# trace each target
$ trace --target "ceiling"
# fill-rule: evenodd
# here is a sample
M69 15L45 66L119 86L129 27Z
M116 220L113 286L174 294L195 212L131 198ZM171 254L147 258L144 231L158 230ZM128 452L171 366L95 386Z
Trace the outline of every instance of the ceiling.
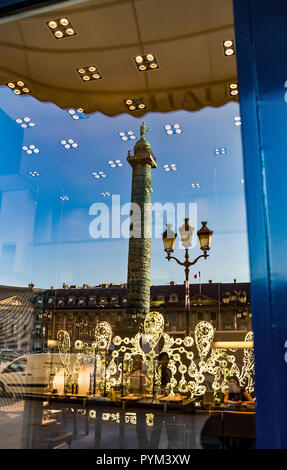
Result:
M230 101L238 101L238 96L230 96L229 84L237 78L235 55L225 56L223 49L223 41L234 38L232 2L228 0L132 0L93 0L48 11L29 17L23 17L0 24L0 53L1 57L0 84L23 81L34 97L41 101L50 101L62 108L83 108L86 113L100 112L111 117L126 112L138 117L150 111L167 112L181 109L195 111L207 106L220 106ZM66 17L77 34L57 39L46 23ZM156 69L139 72L134 57L154 54L159 65ZM84 81L76 69L95 66L102 78ZM130 111L124 101L128 99L141 99L145 105L143 109ZM18 98L25 99L25 95Z

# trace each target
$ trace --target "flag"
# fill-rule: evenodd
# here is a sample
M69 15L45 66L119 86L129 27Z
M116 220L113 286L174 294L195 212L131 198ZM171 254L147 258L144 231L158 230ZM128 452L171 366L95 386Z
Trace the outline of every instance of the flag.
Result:
M200 279L200 272L199 272L195 274L194 277L194 278L198 278L199 277Z

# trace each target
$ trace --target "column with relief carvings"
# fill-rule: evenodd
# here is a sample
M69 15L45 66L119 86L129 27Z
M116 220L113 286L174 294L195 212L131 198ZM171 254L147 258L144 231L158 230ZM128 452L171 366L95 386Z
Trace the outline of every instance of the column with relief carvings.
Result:
M149 142L145 139L146 128L144 122L141 126L141 136L134 147L134 154L127 157L127 161L132 166L131 216L129 246L128 263L128 311L132 314L148 314L150 307L150 266L151 244L150 234L151 232L151 169L157 167L156 161L151 149Z

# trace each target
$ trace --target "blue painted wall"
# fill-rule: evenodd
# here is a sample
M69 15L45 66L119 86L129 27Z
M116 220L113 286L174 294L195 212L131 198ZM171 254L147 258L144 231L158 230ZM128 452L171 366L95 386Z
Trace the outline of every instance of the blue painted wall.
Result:
M287 216L287 92L287 55L286 51L287 35L287 4L285 0L234 0L234 8L238 72L242 128L249 244L252 287L253 325L255 337L256 388L257 404L257 448L287 448L287 364L285 360L287 332Z

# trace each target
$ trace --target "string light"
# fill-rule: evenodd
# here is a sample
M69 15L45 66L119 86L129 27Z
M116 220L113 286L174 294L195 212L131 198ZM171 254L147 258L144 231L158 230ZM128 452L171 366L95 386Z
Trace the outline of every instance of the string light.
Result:
M134 357L141 356L147 379L145 387L147 395L161 389L161 379L160 368L155 360L159 353L164 352L168 354L169 360L170 381L167 387L169 397L175 401L181 401L182 397L174 393L175 388L191 397L202 396L207 390L207 384L213 376L211 387L215 395L219 392L225 393L228 385L228 376L233 375L238 376L240 384L251 394L254 390L254 360L253 349L248 348L244 349L243 367L237 365L235 356L227 349L212 348L215 331L211 323L204 321L199 322L195 327L194 336L178 337L171 337L168 333L164 333L164 316L158 312L150 312L145 317L142 332L138 332L135 337L123 337L116 335L112 340L112 326L107 322L101 322L96 326L95 339L90 346L79 340L75 341L74 346L78 351L76 363L71 361L71 340L67 331L61 330L57 335L60 359L65 369L68 373L67 380L68 387L80 380L79 372L81 359L88 353L93 361L88 365L86 374L90 379L90 389L87 385L87 395L90 393L93 367L96 360L97 371L105 371L97 374L95 386L96 390L108 392L125 383L126 387L130 388L130 375ZM244 341L249 344L253 339L253 333L248 331ZM143 346L143 338L148 336L149 346L148 352ZM113 350L110 357L105 354L113 344ZM195 357L195 351L199 357L199 362ZM118 361L121 354L122 359Z

